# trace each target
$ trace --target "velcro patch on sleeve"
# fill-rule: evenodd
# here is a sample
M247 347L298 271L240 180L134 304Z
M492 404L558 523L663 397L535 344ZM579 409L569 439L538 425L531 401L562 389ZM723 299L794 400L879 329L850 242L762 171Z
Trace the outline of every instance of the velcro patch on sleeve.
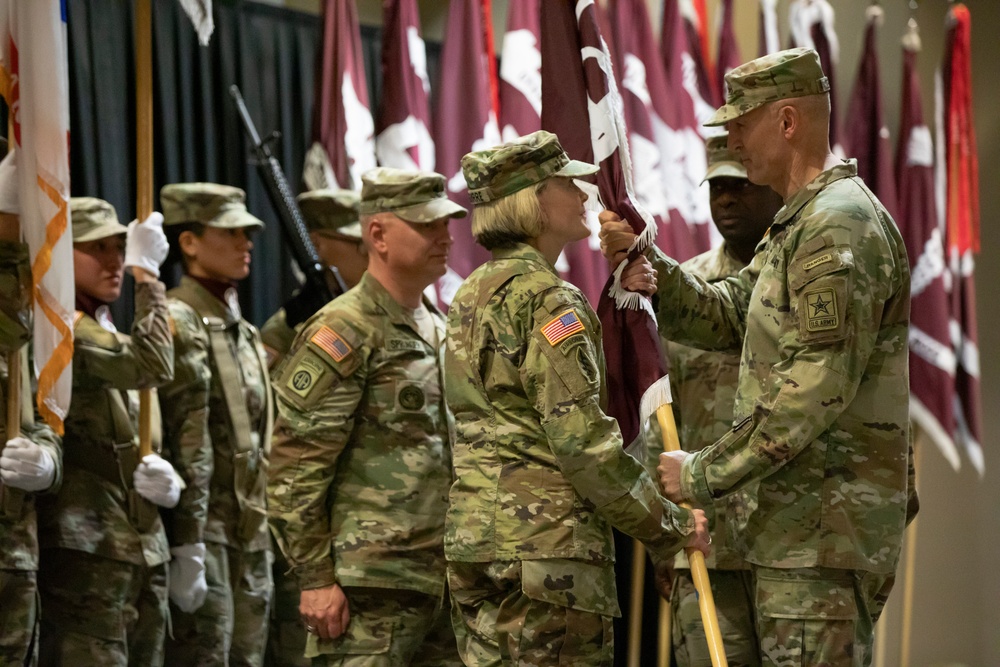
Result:
M287 389L304 399L308 397L325 373L330 372L327 366L319 361L315 356L306 355L300 358L288 377L286 384Z
M549 322L542 326L540 330L545 339L553 346L570 336L576 333L584 331L585 327L574 309L570 309L562 313Z
M339 362L348 356L352 351L351 346L335 331L324 325L314 334L310 340L315 346L329 355L334 361Z
M840 323L836 291L830 286L806 292L804 296L807 308L806 319L806 331L815 332L837 329Z

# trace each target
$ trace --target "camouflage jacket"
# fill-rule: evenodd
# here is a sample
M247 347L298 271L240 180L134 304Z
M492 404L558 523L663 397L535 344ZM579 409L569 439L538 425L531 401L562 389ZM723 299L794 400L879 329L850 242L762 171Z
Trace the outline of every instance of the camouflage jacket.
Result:
M8 388L7 355L23 346L31 335L30 289L31 285L27 245L0 241L0 405L6 406ZM38 545L35 495L18 489L6 487L0 481L0 569L34 571L38 569ZM24 347L21 360L22 374L21 433L49 452L55 464L55 480L48 492L57 491L61 483L62 469L61 441L48 425L38 420L33 410L34 401L28 379L29 358ZM6 424L6 408L0 411L0 449L8 439Z
M276 370L290 349L295 338L300 328L295 328L288 326L285 309L281 308L270 317L261 328L260 334L267 356L269 370Z
M689 458L682 471L682 493L703 506L759 480L757 509L747 518L747 561L768 567L795 568L819 566L887 573L895 570L908 509L916 510L908 441L908 367L909 273L904 244L890 216L856 175L856 162L850 161L825 171L785 202L751 264L736 277L712 285L680 270L677 264L654 250L654 265L659 272L658 311L662 336L706 349L743 349L733 428L714 445Z
M607 566L615 559L611 526L642 540L656 559L673 556L693 528L693 516L665 500L641 465L623 451L621 435L615 420L606 415L605 367L599 320L579 290L559 278L553 266L534 248L520 244L513 249L497 251L463 283L450 307L445 365L447 401L455 416L457 436L453 453L456 480L451 489L445 543L447 558L454 561L574 559Z
M277 538L303 590L333 584L414 590L435 595L444 594L445 569L442 541L451 473L449 450L451 423L443 397L441 346L419 336L412 314L398 305L376 279L366 273L358 285L328 304L306 323L274 381L279 410L269 481L269 517ZM444 335L442 317L432 309L439 342Z
M185 275L178 286L167 293L176 353L174 381L160 390L165 450L187 485L171 515L168 528L172 545L209 541L252 552L269 549L265 507L266 485L266 455L270 445L272 418L271 390L263 350L257 329L241 318L234 289L228 306L194 280Z
M675 419L681 446L688 451L698 451L715 442L731 428L733 421L733 408L737 386L740 358L737 353L705 351L671 342L664 342L669 362L669 373ZM756 502L750 491L742 491L715 501L712 550L705 562L709 568L731 570L748 568L738 547L739 537L731 524L731 518L743 517ZM730 254L724 245L685 261L680 268L712 284L736 275L745 265ZM686 556L682 550L675 558L675 567L688 568Z
M164 284L158 282L137 284L135 292L136 311L130 338L114 331L105 307L101 322L78 311L74 330L73 399L65 421L64 479L58 493L39 497L39 536L42 548L57 547L72 549L138 565L156 566L169 560L165 532L156 506L140 497L132 488L132 475L138 461L138 389L154 387L171 379L174 357L167 316ZM153 412L154 449L158 449L158 415Z

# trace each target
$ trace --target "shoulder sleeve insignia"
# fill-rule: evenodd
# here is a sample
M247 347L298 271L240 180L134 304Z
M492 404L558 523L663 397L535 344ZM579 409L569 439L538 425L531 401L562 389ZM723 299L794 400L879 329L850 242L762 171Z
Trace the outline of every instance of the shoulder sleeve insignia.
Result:
M570 309L562 313L552 320L541 327L540 331L547 341L553 346L570 336L579 332L584 331L585 327L574 309Z
M831 286L806 292L805 297L807 308L806 330L810 332L824 331L838 328L840 321L837 306L836 292Z
M328 327L324 325L311 337L310 341L315 345L325 352L336 362L340 362L352 352L351 346L337 333Z

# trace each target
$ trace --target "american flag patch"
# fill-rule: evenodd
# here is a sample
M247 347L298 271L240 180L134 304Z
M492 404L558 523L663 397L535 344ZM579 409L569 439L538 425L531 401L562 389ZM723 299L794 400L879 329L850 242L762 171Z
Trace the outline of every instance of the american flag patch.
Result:
M313 335L310 341L325 352L335 361L339 362L352 352L352 348L345 342L341 336L327 326L323 326Z
M571 335L584 330L585 328L575 311L571 309L561 314L541 328L541 332L550 345L554 346Z

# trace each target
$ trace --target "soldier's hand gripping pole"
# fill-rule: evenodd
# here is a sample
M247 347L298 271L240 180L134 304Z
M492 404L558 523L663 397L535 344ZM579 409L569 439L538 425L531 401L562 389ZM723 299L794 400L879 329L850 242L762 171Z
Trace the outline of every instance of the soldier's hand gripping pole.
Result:
M687 556L698 597L700 610L713 667L728 667L717 614L704 555L700 550L686 547L685 552ZM655 413L661 432L663 450L667 452L676 451L681 449L671 405L672 400L668 376L664 376L649 387L642 397L640 405L640 424L644 424ZM680 503L681 507L691 509L691 504ZM661 602L661 616L664 610Z

